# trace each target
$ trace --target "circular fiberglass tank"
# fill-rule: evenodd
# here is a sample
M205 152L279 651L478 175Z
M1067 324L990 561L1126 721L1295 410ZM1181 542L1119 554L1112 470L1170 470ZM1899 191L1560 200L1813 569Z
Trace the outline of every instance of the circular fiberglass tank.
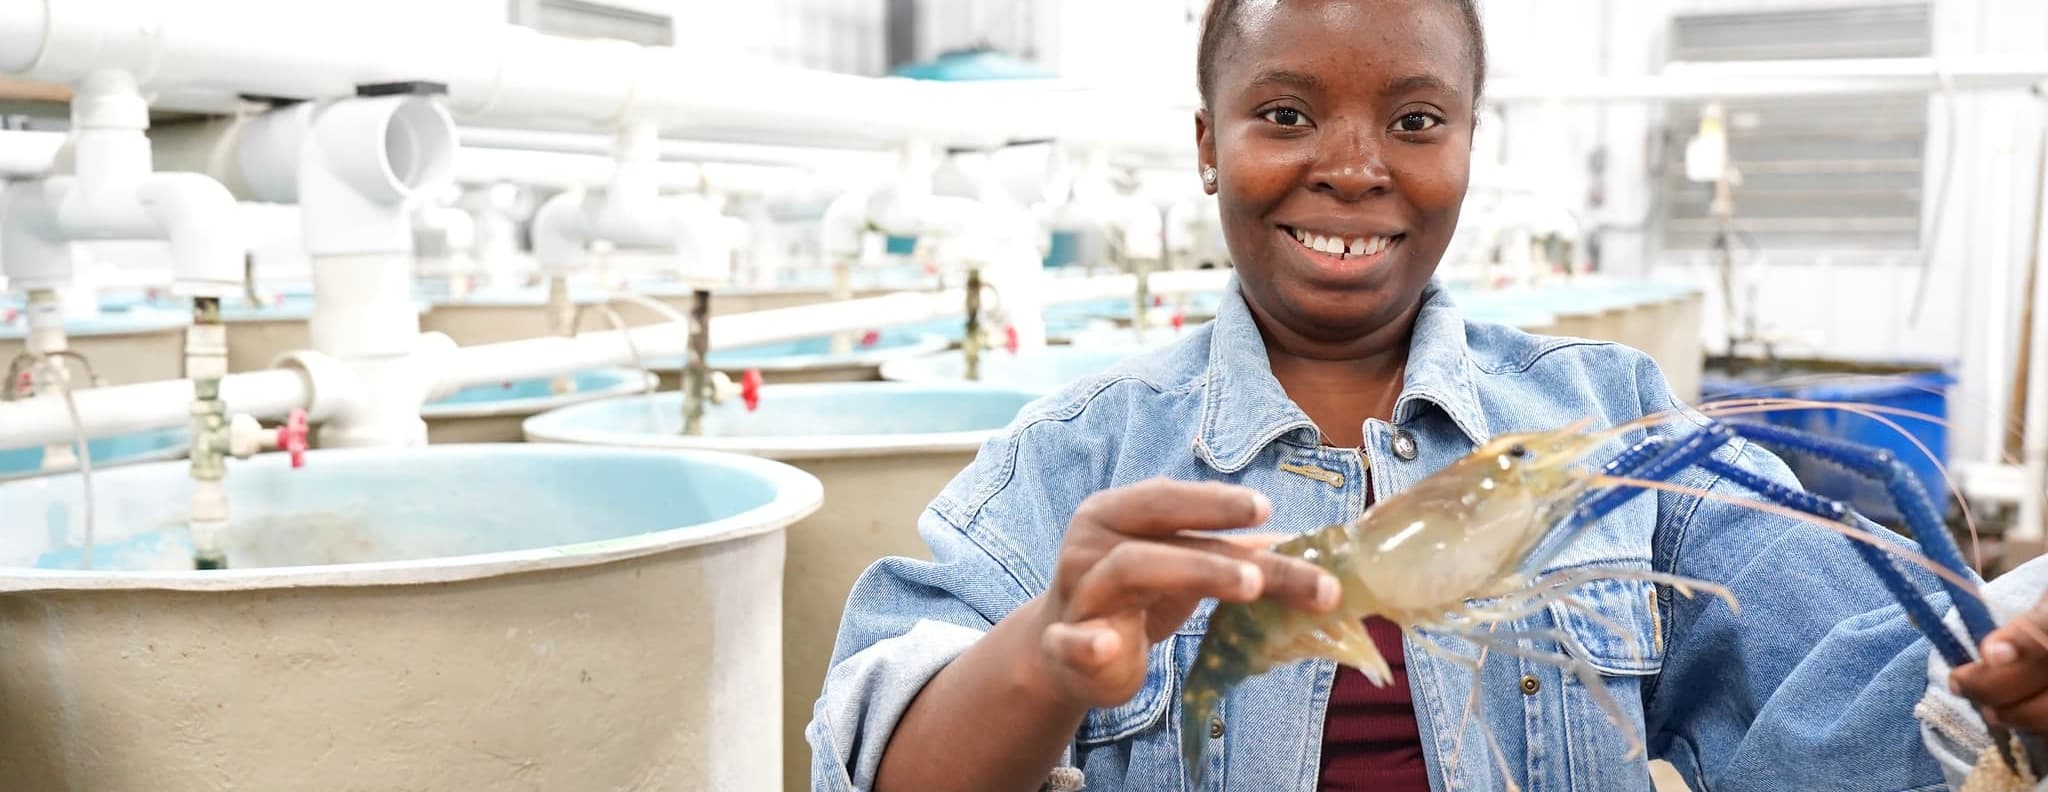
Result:
M144 462L169 460L183 457L187 451L190 431L186 426L167 429L94 439L87 442L93 471ZM57 470L44 470L45 446L0 449L0 480L73 470L77 465L66 465Z
M177 379L183 377L184 330L190 323L190 311L161 309L138 305L115 305L93 316L67 317L62 321L69 349L85 357L94 373L110 386ZM26 349L27 321L20 311L0 307L0 367ZM73 373L81 382L84 372L73 363Z
M886 329L862 334L852 334L850 351L834 354L832 350L833 338L826 336L711 351L707 362L713 369L727 372L737 378L739 373L749 369L760 369L764 381L770 384L873 381L880 379L879 368L888 361L924 355L947 348L948 343L943 337ZM684 358L673 357L649 361L648 368L661 376L662 390L679 390Z
M190 483L183 463L138 465L97 474L95 571L83 571L80 479L74 474L0 484L0 511L10 522L0 544L0 708L9 714L0 749L10 789L172 792L323 787L454 790L541 789L773 789L781 778L779 698L780 592L785 527L820 505L818 481L792 467L736 455L523 445L313 452L299 471L275 454L230 466L229 570L193 572L184 514Z
M818 477L830 504L792 528L782 594L784 606L784 788L808 791L810 751L802 735L825 675L848 593L860 573L884 556L930 558L916 530L919 517L942 488L969 463L982 443L1006 426L1035 395L1032 391L957 384L831 383L763 387L758 411L749 412L738 401L707 407L702 436L681 436L681 393L671 392L613 399L565 408L530 419L526 424L527 440L668 448L711 448L782 459Z
M459 297L440 296L433 299L432 306L421 318L421 332L442 332L463 347L559 335L550 322L547 310L550 287L544 284L535 286L493 287L468 292ZM606 315L596 307L606 304L610 293L588 284L573 282L570 288L570 302L582 310L579 332L597 332L615 329ZM641 307L621 303L611 306L630 327L670 320Z
M540 378L469 387L424 406L421 413L427 425L429 442L434 444L516 442L523 439L522 423L525 419L557 408L593 400L644 392L653 388L656 379L651 374L632 368L607 368L581 372L565 379L570 389L557 393L555 378Z

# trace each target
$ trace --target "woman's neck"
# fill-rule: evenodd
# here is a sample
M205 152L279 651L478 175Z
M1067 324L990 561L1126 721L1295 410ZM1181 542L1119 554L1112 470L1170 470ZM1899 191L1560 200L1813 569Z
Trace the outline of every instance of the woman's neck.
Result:
M1393 325L1382 327L1355 342L1342 345L1296 344L1287 332L1264 333L1271 371L1283 389L1319 428L1327 445L1350 448L1363 445L1363 423L1370 418L1390 419L1404 383L1413 315L1409 314Z

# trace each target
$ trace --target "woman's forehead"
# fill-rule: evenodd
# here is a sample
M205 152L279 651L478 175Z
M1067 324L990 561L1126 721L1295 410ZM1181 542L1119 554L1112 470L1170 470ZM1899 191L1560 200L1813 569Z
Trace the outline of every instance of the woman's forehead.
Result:
M1418 83L1433 83L1453 93L1463 93L1471 69L1465 25L1456 3L1445 0L1245 0L1232 21L1233 33L1218 53L1219 73L1229 76L1227 81L1245 89L1289 81L1304 88L1350 90L1412 88ZM1378 84L1360 87L1359 79Z

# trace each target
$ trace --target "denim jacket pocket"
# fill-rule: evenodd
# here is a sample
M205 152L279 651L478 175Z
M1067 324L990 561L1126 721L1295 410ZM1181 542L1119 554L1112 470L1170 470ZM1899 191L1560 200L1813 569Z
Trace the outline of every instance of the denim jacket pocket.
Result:
M1571 602L1560 601L1551 603L1550 612L1566 637L1564 649L1570 655L1588 663L1601 673L1610 676L1644 676L1657 674L1662 670L1664 653L1663 632L1655 585L1647 581L1608 579L1585 584L1575 591Z
M1079 735L1079 743L1083 746L1096 746L1124 740L1141 733L1163 722L1180 682L1175 656L1175 647L1179 640L1176 635L1153 645L1150 650L1145 678L1140 689L1130 701L1115 707L1093 709L1086 714Z

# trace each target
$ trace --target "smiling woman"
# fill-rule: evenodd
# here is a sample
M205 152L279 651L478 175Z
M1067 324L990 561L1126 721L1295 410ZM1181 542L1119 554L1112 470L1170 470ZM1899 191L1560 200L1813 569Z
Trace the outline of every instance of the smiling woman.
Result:
M1567 574L1595 564L1707 581L1734 594L1746 619L1716 601L1675 599L1643 580L1616 581L1514 620L1515 647L1597 672L1616 705L1609 717L1580 676L1469 646L1421 646L1380 618L1362 625L1387 666L1381 686L1327 659L1280 664L1219 696L1211 720L1184 723L1180 697L1219 603L1265 599L1318 614L1358 594L1312 564L1268 551L1276 540L1356 519L1506 433L1627 424L1674 407L1669 385L1647 354L1613 344L1539 336L1464 317L1434 276L1460 218L1485 67L1483 36L1473 0L1217 0L1205 18L1197 74L1205 106L1194 118L1200 183L1215 196L1236 278L1209 325L1027 407L927 509L918 526L932 559L887 558L868 570L849 598L826 684L808 727L814 790L1181 790L1341 790L1650 789L1649 758L1668 759L1696 789L1909 789L1936 786L1942 775L1921 741L1910 703L1924 692L1926 647L1875 577L1794 572L1861 568L1849 544L1766 513L1686 493L1637 498L1584 532L1541 573ZM1754 447L1726 447L1715 457L1764 481L1797 486L1781 461ZM1676 441L1683 427L1645 421L1610 442ZM1686 472L1672 484L1717 495L1734 485ZM1430 559L1452 565L1471 560L1439 548Z
M1467 185L1476 104L1483 84L1484 50L1476 9L1470 0L1391 4L1296 4L1254 0L1225 0L1213 4L1201 39L1198 78L1206 106L1195 118L1201 165L1218 173L1206 189L1219 195L1224 227L1248 304L1265 325L1302 329L1303 340L1348 347L1382 346L1403 335L1457 224ZM1354 31L1324 48L1309 43L1337 38L1337 31Z

